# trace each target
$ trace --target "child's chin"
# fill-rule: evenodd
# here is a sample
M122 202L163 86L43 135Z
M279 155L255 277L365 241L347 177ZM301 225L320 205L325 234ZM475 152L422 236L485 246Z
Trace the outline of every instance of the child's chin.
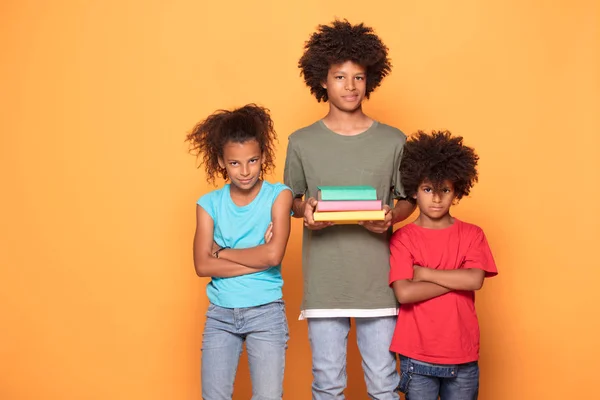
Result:
M244 182L236 181L235 184L238 188L242 189L246 189L246 190L251 188L256 184L256 180L252 179L254 180L252 180L248 182Z

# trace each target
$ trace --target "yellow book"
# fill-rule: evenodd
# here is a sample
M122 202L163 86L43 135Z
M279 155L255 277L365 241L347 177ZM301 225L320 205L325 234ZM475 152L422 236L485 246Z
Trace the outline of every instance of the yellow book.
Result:
M368 221L385 220L385 210L377 210L375 211L348 211L326 212L314 212L313 216L316 223L317 222L323 221L330 222L334 222L338 224L352 224L361 221Z

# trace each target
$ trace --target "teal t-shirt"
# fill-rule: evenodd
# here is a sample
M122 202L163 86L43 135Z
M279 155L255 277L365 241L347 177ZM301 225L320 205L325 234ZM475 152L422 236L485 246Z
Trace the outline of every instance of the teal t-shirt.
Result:
M262 187L253 201L247 205L241 207L236 205L231 198L229 184L219 189L202 196L197 203L213 218L214 228L214 239L219 246L227 246L233 249L248 248L264 244L264 235L271 220L271 212L272 206L279 194L284 190L291 190L286 186L280 183L272 184L263 180ZM213 277L207 286L207 295L211 303L226 308L240 308L257 306L277 300L282 297L283 280L281 274L281 264L252 274L235 277L225 278Z

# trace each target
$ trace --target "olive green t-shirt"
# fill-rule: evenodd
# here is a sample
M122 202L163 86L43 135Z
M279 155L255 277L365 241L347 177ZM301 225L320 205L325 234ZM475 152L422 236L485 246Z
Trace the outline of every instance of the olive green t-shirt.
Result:
M285 184L291 188L295 196L317 197L317 187L327 185L369 185L377 189L377 198L393 208L395 199L404 197L400 179L399 167L406 137L400 130L375 121L367 131L354 136L341 135L329 130L321 120L293 133L289 138L284 175ZM385 234L373 233L358 225L338 225L319 230L311 231L305 227L303 233L302 261L304 286L302 310L354 309L359 310L394 309L398 304L388 283L389 265L389 239L392 229Z

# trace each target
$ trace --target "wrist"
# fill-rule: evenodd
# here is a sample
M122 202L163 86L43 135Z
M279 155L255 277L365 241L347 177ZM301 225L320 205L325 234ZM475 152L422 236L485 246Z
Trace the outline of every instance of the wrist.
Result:
M414 269L415 267L415 272L413 278L414 281L419 282L424 282L429 280L428 268L425 268L421 266L415 264Z
M400 215L400 211L396 208L392 208L390 212L391 212L392 218L392 225L393 225L404 220L405 218L402 217L402 215Z
M422 281L432 282L433 283L432 279L433 279L431 272L433 271L433 269L422 267L420 273L421 271L421 275L420 276Z
M311 206L310 206L312 198L304 198L300 204L299 206L300 210L300 212L299 214L304 218L307 212L307 209L311 209L310 210L312 214L313 210Z
M299 218L303 218L304 217L304 213L306 201L299 197L295 199L294 200L292 204L293 217Z
M220 248L215 252L214 251L213 255L215 258L219 258L219 253L225 250L230 248L229 246L225 246Z
M397 222L397 213L395 208L391 208L390 212L391 218L391 224L393 225Z

